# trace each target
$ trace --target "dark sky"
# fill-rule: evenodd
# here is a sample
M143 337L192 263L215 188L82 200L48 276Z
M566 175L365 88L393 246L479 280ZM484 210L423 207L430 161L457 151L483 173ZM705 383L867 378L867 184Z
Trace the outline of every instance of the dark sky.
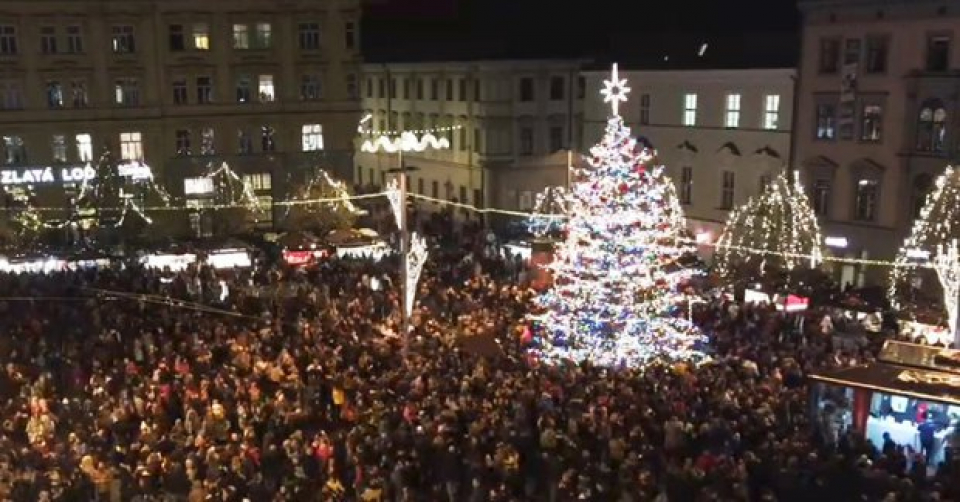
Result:
M594 0L586 1L512 0L366 0L370 3L365 8L365 50L370 60L383 60L462 57L600 57L668 52L678 45L699 45L702 41L722 45L723 40L735 41L747 49L770 37L795 39L798 22L795 0Z

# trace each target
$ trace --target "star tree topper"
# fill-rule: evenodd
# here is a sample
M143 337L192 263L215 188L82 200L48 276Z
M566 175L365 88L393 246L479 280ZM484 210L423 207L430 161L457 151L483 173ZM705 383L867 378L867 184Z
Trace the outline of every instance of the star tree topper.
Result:
M627 101L627 95L631 90L627 85L627 80L620 78L618 71L618 66L615 62L612 67L612 71L609 79L603 81L604 87L601 91L605 103L610 103L613 115L619 117L619 103Z

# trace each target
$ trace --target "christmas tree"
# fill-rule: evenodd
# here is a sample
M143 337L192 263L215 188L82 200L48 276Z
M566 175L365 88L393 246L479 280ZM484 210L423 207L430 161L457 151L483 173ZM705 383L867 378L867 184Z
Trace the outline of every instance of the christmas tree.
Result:
M781 173L765 187L759 196L751 198L747 203L731 212L726 223L724 232L717 244L716 264L718 273L730 281L758 282L765 278L779 279L801 269L812 269L822 261L822 238L817 219L796 173L791 176Z
M558 244L555 262L550 267L554 277L554 288L537 299L542 323L539 352L544 359L586 360L603 365L623 364L642 365L659 359L678 360L696 356L694 345L703 339L688 322L670 315L680 300L679 288L695 271L681 265L680 260L694 250L683 237L685 222L672 182L663 174L663 167L652 165L653 152L639 146L619 115L618 108L629 90L614 66L611 79L606 82L602 94L613 109L603 139L593 148L586 168L575 170L567 198L568 218L565 241Z
M365 212L352 203L350 191L345 183L335 179L323 170L319 170L318 175L308 183L295 190L293 200L288 204L287 224L290 228L301 229L310 229L326 231L351 228L357 217Z

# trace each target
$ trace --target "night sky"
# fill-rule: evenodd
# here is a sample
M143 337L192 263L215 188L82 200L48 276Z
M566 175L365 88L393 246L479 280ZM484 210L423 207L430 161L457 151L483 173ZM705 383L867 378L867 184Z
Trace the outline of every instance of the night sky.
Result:
M399 61L525 57L582 57L605 62L613 58L624 58L644 63L670 61L673 65L694 64L736 67L785 65L796 61L798 15L794 0L663 0L656 2L645 0L591 0L587 2L535 0L366 0L364 26L365 57L371 61ZM702 43L711 44L706 59L695 54Z

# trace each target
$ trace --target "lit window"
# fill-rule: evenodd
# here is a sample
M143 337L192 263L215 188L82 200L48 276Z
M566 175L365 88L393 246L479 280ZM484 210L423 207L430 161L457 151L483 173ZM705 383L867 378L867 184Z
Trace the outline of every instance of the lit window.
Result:
M7 164L17 165L26 163L27 160L25 146L23 139L19 136L3 136L3 142L5 154L5 160Z
M128 106L135 106L139 105L139 84L136 79L125 78L115 80L115 102L117 105Z
M882 138L882 123L883 115L881 105L877 104L864 104L861 109L861 141L879 142Z
M780 95L778 95L766 95L764 101L764 106L763 129L774 130L779 127Z
M139 132L125 132L120 134L121 158L123 160L142 160L144 156L143 153L142 134Z
M234 24L232 29L233 33L233 49L250 49L250 44L249 33L247 25L243 24Z
M215 133L213 127L204 127L201 131L201 148L200 155L213 155L216 153L215 142Z
M725 127L730 128L735 128L739 127L741 108L741 94L728 94L726 98L726 104Z
M816 113L817 122L816 127L816 138L824 140L833 140L836 136L836 119L837 111L835 105L827 103L817 104Z
M258 82L258 90L260 102L273 102L275 98L275 92L273 76L271 75L260 75Z
M272 45L272 27L270 23L261 22L256 24L256 44L255 48L260 49L269 49Z
M938 100L932 100L924 103L920 111L918 119L917 144L917 150L926 151L940 152L944 150L946 135L947 114L945 109L943 103Z
M304 124L302 127L302 151L318 151L323 150L324 146L322 130L322 124Z
M688 126L695 126L697 117L697 94L688 93L684 95L684 102L683 125Z
M133 26L125 25L116 25L112 27L112 37L111 39L112 49L115 54L130 54L135 52L135 43L134 30Z
M209 25L206 23L194 23L192 26L193 49L203 51L210 50L210 44Z
M52 158L54 162L63 163L67 161L67 151L66 136L61 134L52 135L52 140L51 144L52 148Z
M93 153L91 134L86 133L75 134L75 141L78 157L81 162L87 162L92 161Z
M176 144L176 154L180 156L189 156L191 153L191 134L190 130L184 129L180 129L175 132Z
M212 177L193 177L193 178L184 178L184 195L201 195L214 193L215 189Z
M877 214L877 206L879 191L879 184L876 180L870 179L862 179L857 182L855 197L856 202L855 219L861 221L875 221Z
M62 108L64 103L63 86L59 81L49 81L47 84L47 99L49 108Z
M272 181L270 173L257 173L253 174L247 174L242 177L245 185L254 191L266 191L271 190Z
M270 126L261 126L261 134L262 152L272 152L276 150L275 135L275 129Z

